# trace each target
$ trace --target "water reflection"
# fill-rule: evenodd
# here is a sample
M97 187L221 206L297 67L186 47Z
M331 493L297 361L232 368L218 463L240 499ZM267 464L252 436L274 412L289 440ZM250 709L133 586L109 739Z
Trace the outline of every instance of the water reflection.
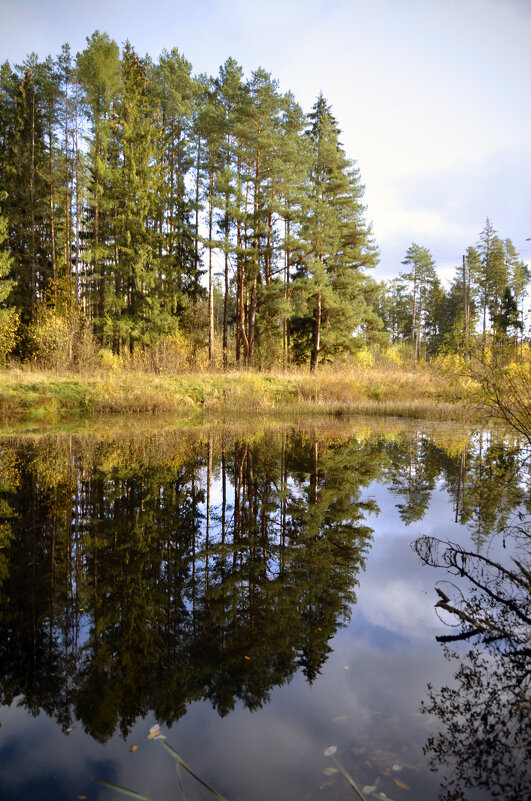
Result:
M82 442L70 437L13 444L3 448L2 599L4 607L0 647L1 703L10 705L18 695L32 712L43 709L67 730L75 716L95 740L106 741L118 727L125 737L138 716L153 710L160 721L169 725L183 715L191 701L208 698L222 716L240 699L252 710L266 702L270 689L287 681L299 667L311 683L320 671L336 629L348 620L356 583L372 534L363 517L373 504L360 502L360 489L377 475L381 442L328 441L298 433L285 434L230 441L219 437L176 436L171 443L153 436L144 441Z
M424 564L446 569L453 581L446 579L437 589L440 599L437 604L449 624L454 626L453 633L438 636L437 640L444 644L446 658L456 661L455 684L437 689L429 687L429 700L423 711L437 717L442 723L441 731L429 738L425 750L432 770L443 772L441 801L465 801L474 787L487 792L490 798L516 801L528 797L531 786L531 557L531 523L520 513L515 529L507 534L517 538L517 553L507 567L483 554L471 552L455 544L424 536L413 543ZM468 649L465 653L456 646L466 641Z
M33 713L44 710L67 731L77 719L94 740L105 743L117 730L125 737L137 719L151 712L166 727L183 717L193 701L206 700L224 717L239 702L252 711L266 703L272 691L299 672L313 683L330 655L332 637L349 620L360 575L373 539L367 516L379 510L366 489L378 481L391 489L402 521L409 525L421 520L435 490L446 490L454 501L456 519L470 527L478 547L527 498L520 450L489 435L429 437L421 432L350 432L343 427L309 430L288 427L264 432L174 431L113 436L63 435L3 440L0 449L0 596L3 612L0 630L0 703L10 706L16 699ZM509 485L506 479L519 469L520 480Z

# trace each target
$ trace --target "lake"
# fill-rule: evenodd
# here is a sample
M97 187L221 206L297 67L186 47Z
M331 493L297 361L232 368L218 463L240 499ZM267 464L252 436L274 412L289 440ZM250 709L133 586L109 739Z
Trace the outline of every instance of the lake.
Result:
M529 591L530 553L527 514L531 511L528 452L516 439L490 431L453 426L342 418L335 420L184 427L157 420L102 424L75 432L7 434L0 439L0 595L2 607L0 646L0 799L111 801L125 796L95 780L121 785L158 801L214 797L185 771L177 773L168 743L203 780L230 801L269 801L359 798L346 773L366 800L529 799ZM159 724L167 740L147 739L152 725Z

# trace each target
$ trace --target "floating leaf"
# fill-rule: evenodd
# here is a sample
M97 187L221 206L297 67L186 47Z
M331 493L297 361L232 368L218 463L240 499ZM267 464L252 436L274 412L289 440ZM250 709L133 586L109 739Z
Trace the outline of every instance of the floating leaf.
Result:
M130 748L130 752L133 752L137 750L138 748L138 746L136 745L132 745Z
M362 788L362 792L365 794L372 794L377 789L377 785L370 785L372 786L367 785Z
M393 801L384 793L376 793L372 792L371 795L375 798L381 799L379 800L381 801Z
M396 778L394 778L394 780L395 784L403 789L407 790L411 790L410 786L408 785L404 782Z
M392 770L395 771L400 771L402 770L402 766L399 764L395 764L392 766Z
M251 657L246 655L244 657L245 660L250 661L251 661Z
M165 735L163 734L159 724L154 724L150 729L148 735L148 739L165 739Z
M330 767L323 770L323 773L328 776L333 775L339 773L339 770L336 768Z
M328 757L334 755L337 751L337 746L330 746L324 751L324 755Z

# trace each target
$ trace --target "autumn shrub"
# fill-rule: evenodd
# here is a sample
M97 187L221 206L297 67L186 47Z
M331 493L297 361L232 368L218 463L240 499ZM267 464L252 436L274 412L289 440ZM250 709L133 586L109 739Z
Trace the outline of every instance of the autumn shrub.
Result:
M34 360L40 369L57 370L68 368L72 361L72 342L70 337L69 327L66 319L49 308L43 306L38 310L36 318L30 329L31 338L33 346Z
M0 366L5 367L7 363L8 358L14 349L17 341L17 333L19 325L19 314L13 309L0 309Z

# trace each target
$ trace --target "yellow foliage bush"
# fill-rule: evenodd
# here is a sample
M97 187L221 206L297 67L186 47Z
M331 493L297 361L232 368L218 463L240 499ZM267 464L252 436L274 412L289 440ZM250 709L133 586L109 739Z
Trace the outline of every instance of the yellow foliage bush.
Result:
M122 357L116 354L109 348L101 348L98 352L98 360L100 367L106 370L114 371L123 369L124 365Z
M19 314L13 309L2 309L0 312L0 366L5 366L8 357L15 347L17 340L17 334L19 323Z

